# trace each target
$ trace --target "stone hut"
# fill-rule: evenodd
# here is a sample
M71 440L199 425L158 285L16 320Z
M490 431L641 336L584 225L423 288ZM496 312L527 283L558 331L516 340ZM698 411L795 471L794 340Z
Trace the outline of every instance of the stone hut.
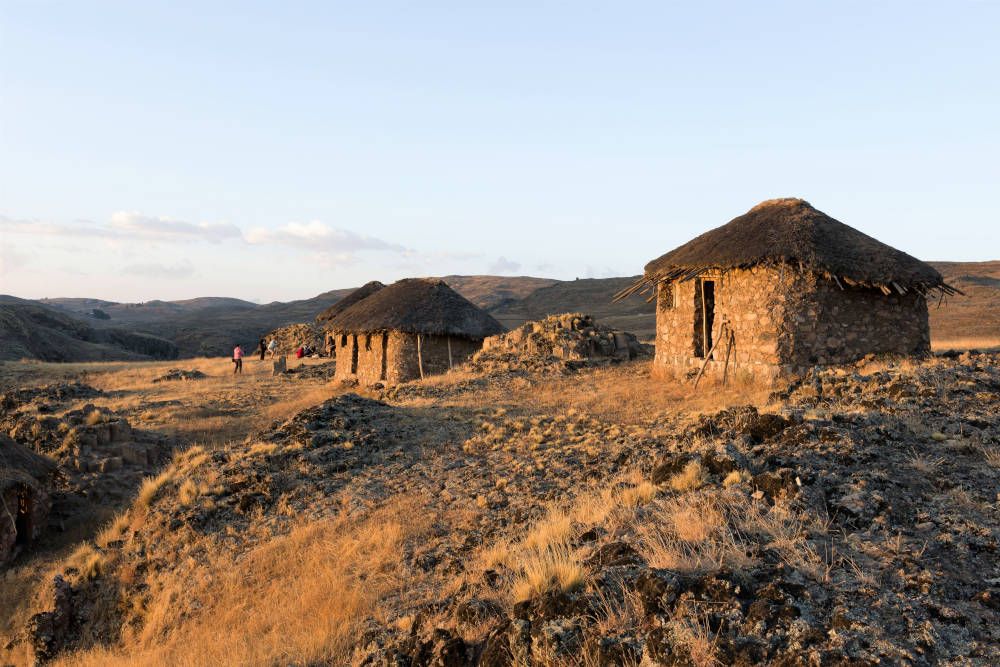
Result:
M331 323L334 318L346 309L365 298L385 288L384 284L379 281L371 281L355 290L320 313L315 319L317 324L323 331L323 345L329 356L335 356L336 346L336 332L331 327Z
M644 277L618 295L618 299L638 292L655 290L657 325L654 374L705 366L706 373L743 373L765 380L801 374L811 366L851 362L873 352L923 356L931 350L926 297L935 291L942 295L957 293L934 268L822 213L800 198L768 199L721 227L705 233L645 265Z
M484 338L503 332L504 328L495 319L460 295L439 279L403 279L362 299L327 321L328 329L335 332L337 366L336 379L356 379L363 384L370 385L380 382L393 384L444 372L463 362L480 349Z
M0 565L4 565L15 557L20 548L37 539L45 528L51 505L51 491L57 468L55 463L20 444L5 435L0 434Z

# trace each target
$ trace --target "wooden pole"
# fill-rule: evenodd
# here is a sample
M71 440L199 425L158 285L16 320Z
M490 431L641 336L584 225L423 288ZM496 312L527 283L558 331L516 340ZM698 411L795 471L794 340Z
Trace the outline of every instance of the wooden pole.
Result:
M421 380L425 379L424 378L424 371L422 363L421 334L417 334L417 349L418 367Z
M734 333L728 330L728 328L726 329L728 336L723 377L723 386L725 387L727 383L728 373L728 366L732 350L734 346Z
M714 351L718 344L718 341L714 341L712 348L708 352L705 357L703 363L695 380L694 384L694 388L696 389L700 380L703 375L708 362L709 362L711 353Z
M453 368L452 349L451 344L450 335L446 337L447 343L448 356L449 366L449 370Z

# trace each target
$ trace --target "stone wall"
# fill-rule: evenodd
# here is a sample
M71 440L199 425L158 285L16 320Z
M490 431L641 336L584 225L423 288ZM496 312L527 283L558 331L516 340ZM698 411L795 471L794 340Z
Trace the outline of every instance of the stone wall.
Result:
M13 484L0 491L0 565L5 565L15 554L15 548L18 543L26 544L34 541L40 536L46 526L48 515L52 504L50 495L44 490L24 484Z
M395 384L420 378L416 335L394 331L386 333L364 334L337 334L335 341L337 364L335 378L340 379L357 379L361 384L370 385L380 382ZM464 362L480 349L482 342L455 337L424 335L420 337L420 355L425 376L446 372L452 365L456 366ZM449 365L449 337L450 338L451 358ZM356 358L356 364L351 362Z
M705 359L698 352L701 333L700 299L703 280L714 283L714 319L711 330L711 341L720 341L706 368L706 373L722 372L727 349L720 339L724 322L734 335L735 344L729 362L730 373L745 373L765 381L780 375L802 374L810 366L850 362L872 353L924 354L929 351L929 330L925 300L916 294L886 296L881 291L858 288L840 289L836 283L812 273L801 273L790 268L780 269L758 267L747 270L735 270L681 283L663 284L658 286L656 354L653 372L662 373L701 367Z
M916 293L885 295L879 290L845 286L842 290L836 283L815 275L800 276L796 281L796 290L790 297L787 315L785 319L786 340L781 361L793 374L811 366L852 362L869 354L927 355L930 351L930 333L926 301L924 297Z

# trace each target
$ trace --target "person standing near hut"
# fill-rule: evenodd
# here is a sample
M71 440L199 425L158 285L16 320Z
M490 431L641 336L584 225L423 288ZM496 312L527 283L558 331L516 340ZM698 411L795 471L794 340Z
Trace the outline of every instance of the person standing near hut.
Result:
M268 344L267 349L270 354L272 358L276 356L277 344L276 338L272 338Z
M238 373L242 374L242 365L243 351L240 345L236 344L233 351L233 355L232 359L234 364L234 374Z
M262 337L259 341L259 360L264 361L267 348L267 344L266 339Z

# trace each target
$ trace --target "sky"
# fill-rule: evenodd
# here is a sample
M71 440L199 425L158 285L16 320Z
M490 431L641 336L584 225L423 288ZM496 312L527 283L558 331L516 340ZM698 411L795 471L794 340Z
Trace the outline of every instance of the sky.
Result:
M61 2L0 0L0 292L28 298L82 296L121 301L229 296L263 302L311 297L323 291L409 276L483 273L573 278L639 274L647 261L773 197L799 196L836 218L924 260L1000 259L1000 1L908 2L478 2Z

